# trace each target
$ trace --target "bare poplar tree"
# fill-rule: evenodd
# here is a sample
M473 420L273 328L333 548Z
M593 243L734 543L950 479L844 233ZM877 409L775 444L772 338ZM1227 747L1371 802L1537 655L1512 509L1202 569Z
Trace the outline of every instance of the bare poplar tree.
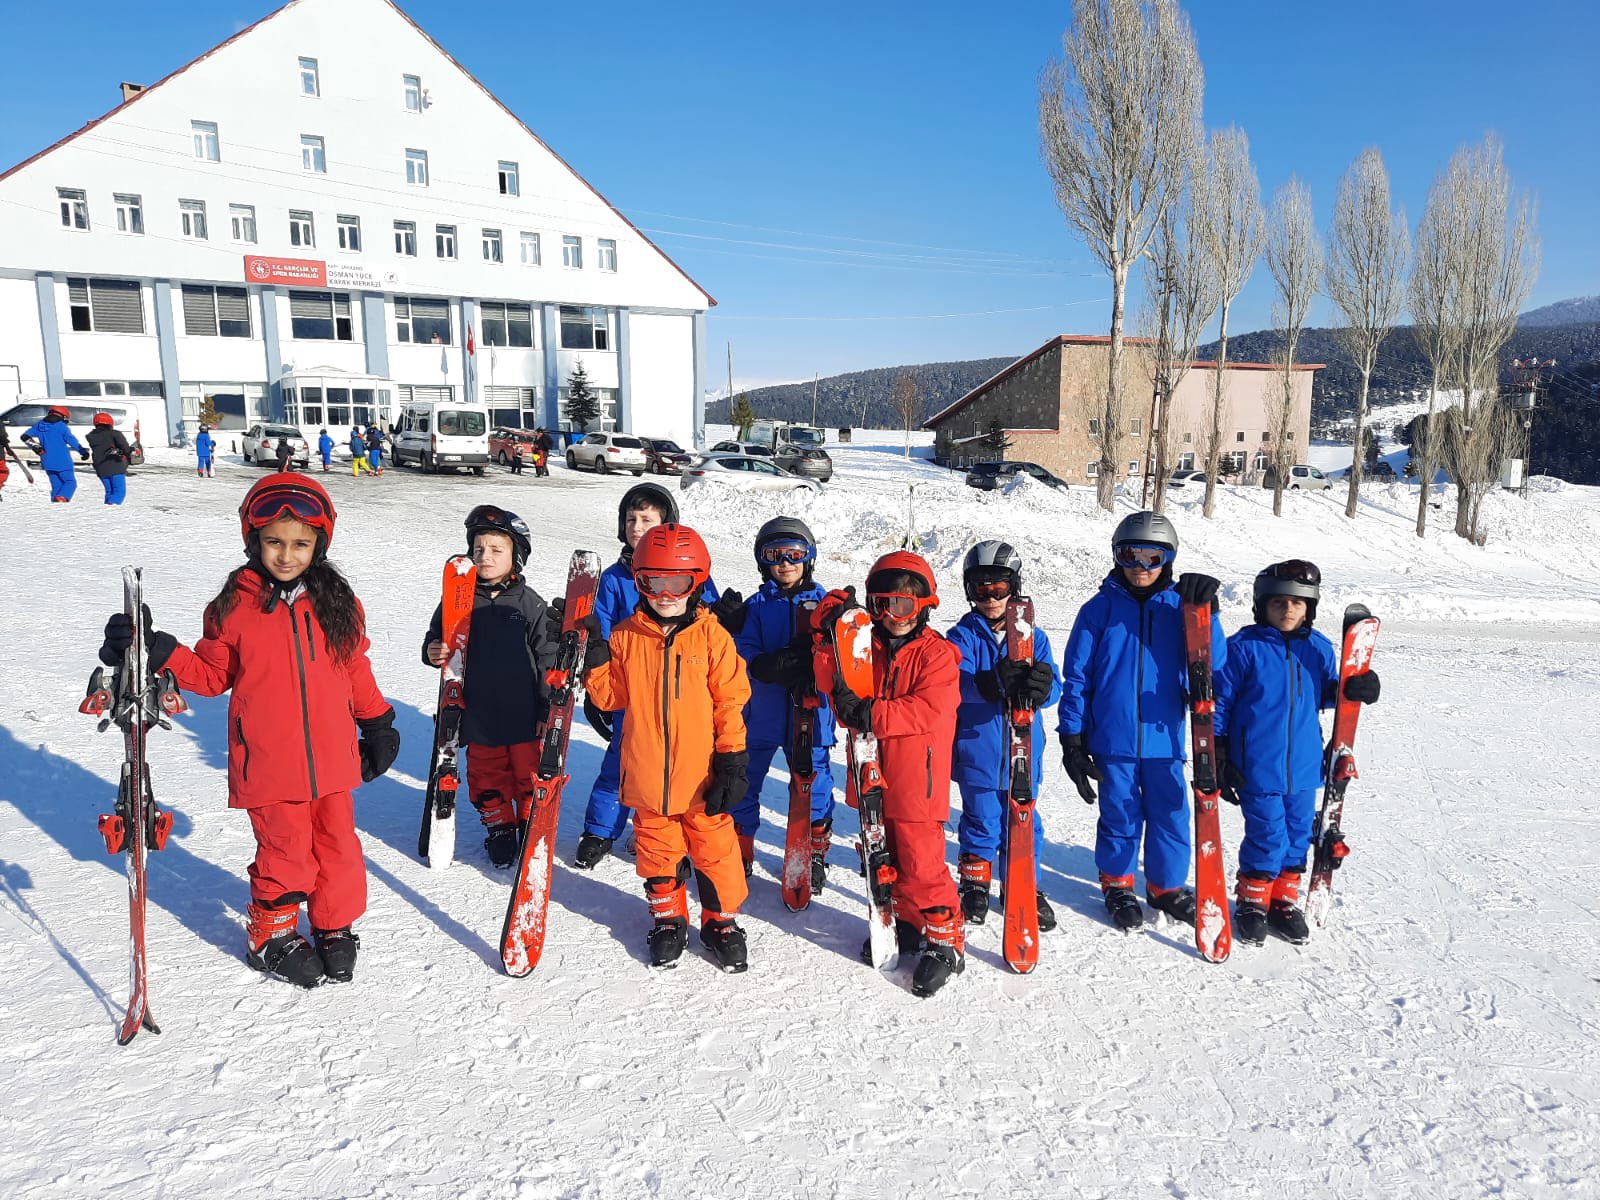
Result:
M1339 342L1360 373L1345 516L1356 516L1364 461L1364 436L1370 381L1381 344L1399 318L1405 298L1405 274L1410 251L1409 231L1403 210L1391 211L1388 175L1380 153L1373 147L1363 151L1343 178L1337 193L1323 287L1343 317L1344 325L1336 331Z
M1273 326L1282 331L1280 403L1271 416L1272 453L1275 473L1273 515L1281 517L1283 497L1293 459L1289 440L1295 399L1295 366L1298 344L1316 289L1322 266L1322 249L1316 232L1310 190L1294 176L1275 194L1264 255L1277 289L1273 311Z
M1232 304L1253 272L1260 253L1264 224L1257 176L1250 161L1248 139L1241 129L1231 126L1210 134L1204 167L1196 190L1198 226L1211 262L1220 311L1219 344L1213 388L1212 419L1208 439L1204 516L1213 517L1227 411L1226 382L1229 313Z
M1112 277L1112 306L1105 403L1099 426L1098 501L1108 512L1113 506L1121 432L1123 327L1129 269L1147 250L1163 213L1183 184L1184 164L1198 136L1203 76L1189 22L1174 0L1073 0L1073 24L1063 37L1063 58L1046 65L1040 84L1039 123L1042 154L1065 220Z
M909 373L903 373L897 378L894 388L894 400L895 408L901 419L905 434L904 457L910 458L910 438L912 427L921 411L921 396L915 380Z
M1420 483L1415 531L1418 537L1425 536L1429 501L1442 442L1437 401L1441 387L1451 387L1459 378L1460 330L1455 311L1459 301L1461 261L1460 231L1455 222L1454 176L1449 171L1433 181L1417 231L1409 293L1413 335L1430 364L1428 407L1425 420L1415 425L1411 453Z

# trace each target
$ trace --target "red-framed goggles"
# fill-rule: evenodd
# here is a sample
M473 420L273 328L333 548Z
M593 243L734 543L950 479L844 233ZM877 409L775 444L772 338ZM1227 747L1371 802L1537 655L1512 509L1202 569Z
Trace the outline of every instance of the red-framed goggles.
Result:
M901 621L913 620L921 610L934 602L932 598L906 593L872 593L867 596L866 605L869 612L873 617L888 617Z
M641 593L654 598L670 600L686 598L700 586L700 582L693 572L636 572L635 582Z
M789 564L796 565L814 561L817 548L798 539L793 540L777 540L764 543L757 552L758 561L767 565Z
M326 531L331 524L331 516L325 501L313 493L289 487L264 490L252 499L245 510L245 518L251 529L260 529L287 516Z
M1156 571L1173 560L1174 553L1170 548L1145 544L1130 543L1116 547L1114 556L1117 564L1122 567Z

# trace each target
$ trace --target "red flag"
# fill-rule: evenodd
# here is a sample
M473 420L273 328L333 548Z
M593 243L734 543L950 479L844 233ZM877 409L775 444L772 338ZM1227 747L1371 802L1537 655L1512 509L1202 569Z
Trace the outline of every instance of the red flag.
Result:
M470 358L475 355L475 346L473 328L469 326L467 332L466 350Z

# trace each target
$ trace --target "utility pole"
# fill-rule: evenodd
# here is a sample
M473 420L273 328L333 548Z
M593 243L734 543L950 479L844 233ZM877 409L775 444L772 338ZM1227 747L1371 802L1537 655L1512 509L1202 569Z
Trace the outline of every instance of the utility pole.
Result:
M727 344L728 395L729 419L732 420L732 413L734 393L733 388L733 378L731 348L731 339Z
M813 395L813 401L811 419L811 425L815 428L817 421L818 395L818 381L821 373L814 374Z

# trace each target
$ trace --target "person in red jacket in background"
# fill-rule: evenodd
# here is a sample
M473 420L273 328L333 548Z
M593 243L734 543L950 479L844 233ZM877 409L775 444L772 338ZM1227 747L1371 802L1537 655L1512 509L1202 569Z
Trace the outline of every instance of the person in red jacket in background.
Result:
M299 473L281 472L259 480L238 509L248 562L233 571L205 611L203 638L190 650L168 633L151 630L144 614L150 669L171 668L181 687L209 697L231 690L228 717L228 806L247 810L258 845L250 874L246 962L251 967L302 987L352 979L359 942L350 925L366 910L366 872L354 821L352 790L387 771L399 751L394 709L384 699L372 674L362 608L345 578L326 558L336 519L335 507L320 484ZM131 621L120 612L108 621L100 659L115 664L132 639ZM297 929L300 904L307 903L315 947Z
M886 835L897 877L891 891L901 952L921 951L913 978L913 992L930 997L964 969L964 935L957 891L945 857L945 825L949 818L952 757L960 695L960 650L929 626L930 613L938 604L935 576L925 559L913 553L900 551L881 556L868 575L866 606L873 619L874 695L856 696L836 678L831 694L839 722L852 730L875 735L884 783ZM835 590L818 607L815 628L823 628L854 596Z

